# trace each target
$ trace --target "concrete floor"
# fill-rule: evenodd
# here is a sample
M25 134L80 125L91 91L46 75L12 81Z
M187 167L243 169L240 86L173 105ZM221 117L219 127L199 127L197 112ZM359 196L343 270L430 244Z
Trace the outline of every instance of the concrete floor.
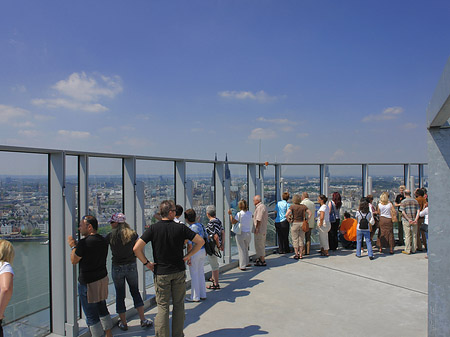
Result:
M316 253L299 261L292 259L292 254L267 256L268 267L254 267L245 272L235 268L220 275L221 290L208 291L206 300L199 303L186 302L185 336L219 337L224 336L256 336L260 335L283 336L343 336L423 337L427 335L428 265L425 252L407 256L401 253L401 247L397 247L394 255L376 253L373 261L369 260L366 252L362 258L355 258L355 252L350 250L336 251L329 258L321 257ZM139 321L134 317L129 320L129 330L125 333L116 327L113 331L114 336L154 336L154 327L144 331L138 325ZM146 311L146 316L154 320L157 309L153 307Z

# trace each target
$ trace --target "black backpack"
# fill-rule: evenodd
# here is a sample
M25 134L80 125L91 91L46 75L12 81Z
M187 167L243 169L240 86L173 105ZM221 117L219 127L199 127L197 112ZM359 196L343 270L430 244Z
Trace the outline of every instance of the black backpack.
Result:
M367 219L368 212L363 218L362 215L361 211L360 213L361 217L362 217L360 221L359 224L360 224L359 229L361 230L365 230L369 229L369 221Z
M203 238L205 242L204 247L207 254L211 256L216 255L217 257L221 257L221 255L220 251L217 251L216 248L217 246L215 241L212 235L208 235L208 234L205 227L204 227L202 223L203 229L203 233L205 234Z

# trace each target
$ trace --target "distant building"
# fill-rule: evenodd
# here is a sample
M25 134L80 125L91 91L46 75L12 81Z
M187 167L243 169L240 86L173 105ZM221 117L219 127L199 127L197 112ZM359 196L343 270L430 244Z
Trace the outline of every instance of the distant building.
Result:
M4 235L10 235L12 233L12 229L13 229L11 225L7 224L3 224L1 227L1 234Z

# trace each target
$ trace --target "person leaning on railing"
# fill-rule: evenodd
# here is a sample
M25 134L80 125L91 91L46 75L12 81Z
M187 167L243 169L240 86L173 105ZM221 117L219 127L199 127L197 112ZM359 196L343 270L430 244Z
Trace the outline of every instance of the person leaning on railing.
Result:
M13 281L14 273L11 265L13 261L14 257L14 249L12 245L9 241L1 239L0 242L0 337L3 337L3 330L2 325L4 317L4 313L13 293Z
M147 328L152 326L153 322L145 318L144 313L144 303L139 292L138 281L138 274L136 261L136 257L133 251L134 245L139 237L135 231L130 228L129 224L126 223L126 216L122 213L113 213L109 221L113 230L106 237L111 249L112 255L112 277L116 292L116 311L120 318L118 325L120 329L124 331L128 330L126 315L125 296L125 283L127 283L133 300L134 305L139 315L141 328Z

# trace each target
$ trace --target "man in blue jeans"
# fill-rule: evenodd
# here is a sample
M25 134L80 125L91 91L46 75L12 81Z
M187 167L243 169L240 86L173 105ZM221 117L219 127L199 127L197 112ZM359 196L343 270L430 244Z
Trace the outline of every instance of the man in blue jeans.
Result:
M79 229L80 233L84 238L77 243L72 236L68 236L68 243L71 248L71 260L72 264L79 264L79 280L78 291L82 307L86 317L86 322L93 337L102 337L104 332L107 337L112 337L111 331L113 324L105 301L108 295L108 281L106 265L106 260L108 252L108 243L101 235L97 234L98 226L98 222L95 217L87 215L82 218L79 225Z
M160 213L162 220L150 226L136 243L133 249L136 256L146 267L154 272L154 280L158 312L154 322L155 328L155 333L157 337L170 337L169 318L169 306L172 301L173 306L172 319L172 337L180 337L184 336L183 332L185 315L184 308L184 302L186 290L185 279L186 281L185 265L185 261L189 260L193 255L199 251L204 244L204 240L185 225L173 221L176 213L176 208L173 201L166 200L161 203L160 208ZM148 242L152 243L154 262L150 262L145 256L144 251L145 246ZM184 256L183 247L187 239L196 243L191 250Z

